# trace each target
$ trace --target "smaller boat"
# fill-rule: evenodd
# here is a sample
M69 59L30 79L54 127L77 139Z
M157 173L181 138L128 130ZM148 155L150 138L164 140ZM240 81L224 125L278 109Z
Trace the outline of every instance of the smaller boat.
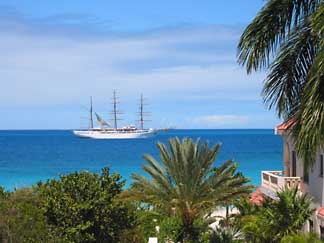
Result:
M139 113L140 117L139 121L141 126L142 127L138 128L134 125L130 125L118 128L117 121L120 120L117 115L121 113L117 110L117 100L116 93L114 90L113 97L113 115L114 127L112 128L109 123L104 120L100 115L95 112L95 114L99 128L94 128L93 115L92 98L90 98L90 125L89 129L85 130L74 130L73 133L77 136L85 138L100 139L127 139L148 138L154 136L158 133L159 129L144 129L144 110L143 112L144 102L143 95L141 95L140 104L140 109Z

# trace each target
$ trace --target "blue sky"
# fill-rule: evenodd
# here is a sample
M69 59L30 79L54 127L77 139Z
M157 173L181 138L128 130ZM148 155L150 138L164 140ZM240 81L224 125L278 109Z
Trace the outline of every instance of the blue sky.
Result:
M273 111L268 111L262 102L260 94L265 73L257 73L247 76L243 68L236 63L236 48L238 40L244 28L263 5L263 0L236 0L228 1L218 0L194 1L172 0L154 1L62 0L35 1L31 0L2 0L0 6L0 74L1 78L0 111L0 129L59 129L83 127L87 125L85 109L90 95L94 97L95 109L108 119L112 91L116 89L120 97L120 109L125 112L122 123L134 123L139 96L142 92L148 99L148 108L152 113L150 127L169 126L180 128L272 128L279 122Z

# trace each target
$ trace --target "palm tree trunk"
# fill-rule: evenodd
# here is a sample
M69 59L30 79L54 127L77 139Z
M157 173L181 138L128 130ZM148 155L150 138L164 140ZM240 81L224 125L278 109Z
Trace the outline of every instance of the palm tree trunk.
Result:
M193 224L192 225L188 225L184 226L184 232L183 239L183 243L194 243L198 242L199 238L199 231L195 228Z
M196 220L188 215L191 215L187 212L183 215L186 216L182 218L183 229L182 242L185 243L194 243L198 242L199 238L199 230L196 229L194 225L194 220Z

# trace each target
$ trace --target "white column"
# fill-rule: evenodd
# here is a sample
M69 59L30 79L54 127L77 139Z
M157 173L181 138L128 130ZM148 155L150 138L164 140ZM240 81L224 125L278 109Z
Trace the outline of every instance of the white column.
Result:
M290 155L289 146L287 142L287 140L286 142L284 137L283 148L283 154L284 168L285 174L288 178L289 177L291 173L290 172Z

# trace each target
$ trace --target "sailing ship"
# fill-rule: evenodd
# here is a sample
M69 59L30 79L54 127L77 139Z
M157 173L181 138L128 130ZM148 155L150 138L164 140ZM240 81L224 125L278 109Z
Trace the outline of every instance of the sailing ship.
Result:
M113 109L112 113L114 126L113 127L100 116L100 115L93 111L92 99L90 96L90 107L89 111L90 115L90 124L89 129L85 130L74 130L73 133L77 136L85 138L102 139L127 139L146 138L151 137L157 134L158 130L150 128L151 129L144 129L144 118L145 114L147 114L144 110L144 100L143 95L141 95L140 102L139 113L138 111L139 116L140 128L138 128L134 125L130 125L118 128L118 121L121 119L117 116L122 113L117 109L118 100L117 102L116 92L114 90L113 95ZM94 127L93 114L94 112L99 127Z

